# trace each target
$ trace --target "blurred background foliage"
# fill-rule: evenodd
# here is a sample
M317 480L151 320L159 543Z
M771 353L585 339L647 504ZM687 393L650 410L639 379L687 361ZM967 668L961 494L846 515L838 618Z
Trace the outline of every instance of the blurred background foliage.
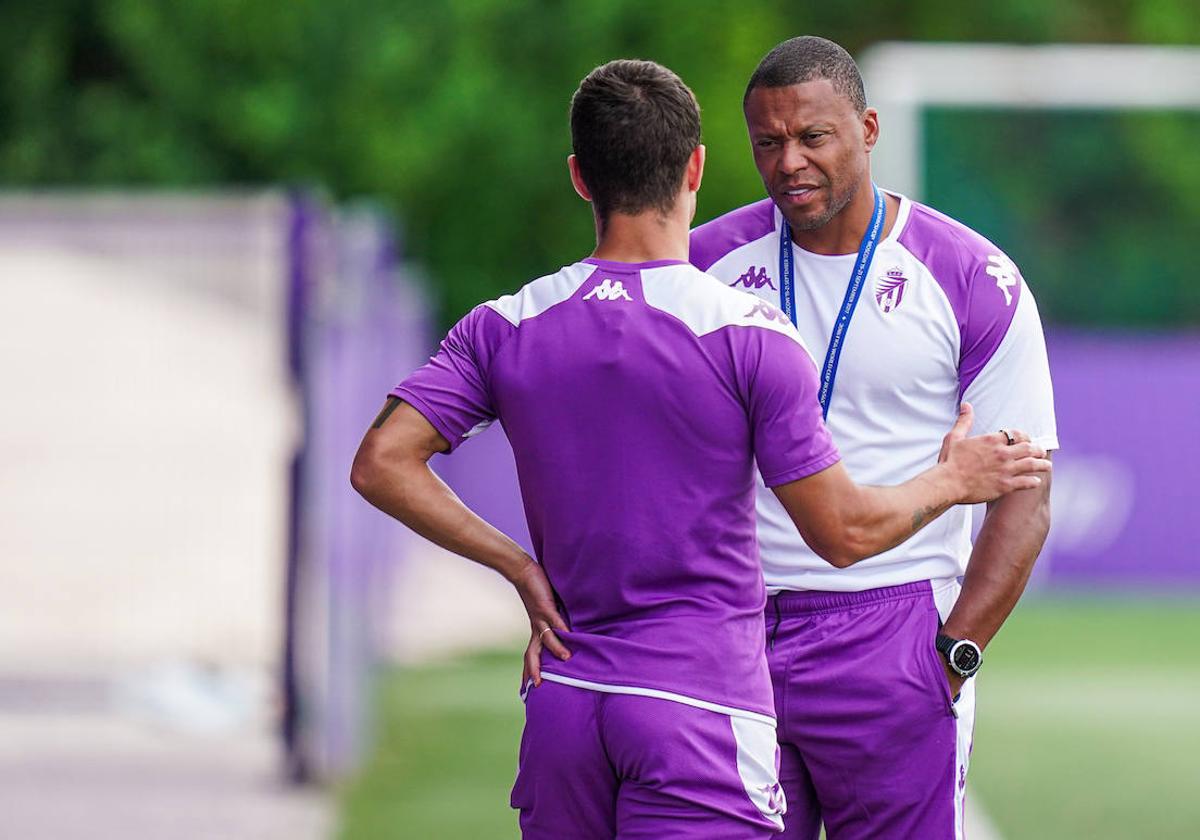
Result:
M579 257L592 247L591 217L573 194L566 173L568 100L580 78L596 64L622 55L655 59L675 69L694 89L702 105L709 164L698 221L762 196L743 133L739 102L745 80L765 51L793 34L816 33L838 40L854 54L881 40L939 40L1003 42L1200 43L1200 20L1194 0L1007 0L1003 3L878 0L837 3L604 0L450 0L443 2L276 0L0 0L0 177L7 186L188 187L292 183L316 186L341 197L369 194L383 200L402 222L408 254L426 263L449 322L475 304ZM944 209L978 226L1023 263L1050 320L1083 324L1200 324L1200 297L1184 271L1156 265L1171 247L1157 219L1197 218L1197 120L1182 116L1083 116L1090 132L1080 136L1062 116L930 114L939 144L927 195ZM1022 215L993 212L976 197L999 191ZM1108 249L1080 260L1079 224ZM1094 153L1112 167L1082 170L1070 163ZM1155 303L1136 301L1145 282L1160 283ZM1060 204L1044 205L1046 177L1059 189ZM1083 276L1108 282L1081 295L1078 280ZM1121 210L1094 222L1095 207Z
M1200 112L1001 111L928 108L925 117L925 188L928 202L981 231L1015 259L1034 288L1044 318L1055 323L1097 327L1152 328L1200 325L1200 289L1190 260L1183 260L1200 230L1200 155L1187 151L1200 143Z

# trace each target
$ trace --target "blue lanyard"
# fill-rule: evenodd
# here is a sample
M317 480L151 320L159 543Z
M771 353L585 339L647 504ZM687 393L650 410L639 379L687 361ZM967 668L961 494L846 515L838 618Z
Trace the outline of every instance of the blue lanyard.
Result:
M824 417L827 418L828 410L846 331L856 306L880 236L885 216L885 205L883 193L873 185L874 207L872 218L860 243L856 261L844 299L832 332L822 371L821 386L818 396ZM781 223L780 248L781 308L795 326L797 321L795 306L794 269L790 226L784 218Z

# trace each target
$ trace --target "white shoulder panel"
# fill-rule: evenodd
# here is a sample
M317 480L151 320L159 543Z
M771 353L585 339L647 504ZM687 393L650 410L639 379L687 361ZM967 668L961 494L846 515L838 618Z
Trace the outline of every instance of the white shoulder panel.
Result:
M763 328L788 336L808 351L798 332L781 310L766 301L727 287L715 278L689 265L672 265L642 271L644 297L647 304L680 320L698 337L708 334L727 326L743 326Z
M596 270L596 266L580 262L563 268L554 274L543 276L528 283L512 295L506 295L484 304L498 313L515 326L526 320L537 316L554 306L571 298L589 276Z
M773 288L777 288L779 281L777 276L778 270L779 238L777 234L771 233L732 250L722 256L706 269L706 273L710 274L727 286L737 280L744 273L760 269L768 276ZM750 287L741 287L748 291Z

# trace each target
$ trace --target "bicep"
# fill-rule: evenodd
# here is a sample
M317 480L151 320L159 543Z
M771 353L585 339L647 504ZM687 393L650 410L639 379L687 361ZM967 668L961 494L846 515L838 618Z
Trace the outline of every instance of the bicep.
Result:
M400 460L415 458L426 461L436 453L449 451L451 445L426 417L409 403L392 396L387 401L373 424L364 437L356 457L356 465L365 460L369 462Z
M1009 493L987 504L985 520L1007 520L1017 524L1028 524L1044 517L1046 528L1049 524L1052 472L1039 473L1040 482L1037 487L1019 490ZM1052 461L1053 452L1047 451L1045 458Z
M391 396L399 398L427 420L449 444L449 452L492 422L496 416L488 381L488 360L494 355L496 343L502 338L499 332L512 326L486 306L479 306L470 313L452 329L431 359L415 371L391 392Z

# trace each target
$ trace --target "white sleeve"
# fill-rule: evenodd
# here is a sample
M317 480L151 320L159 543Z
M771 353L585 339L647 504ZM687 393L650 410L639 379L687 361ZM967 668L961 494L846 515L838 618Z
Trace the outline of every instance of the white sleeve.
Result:
M1053 391L1045 342L1037 306L1032 294L1022 278L1016 311L999 346L963 394L963 400L971 404L976 415L971 434L980 434L1005 429L1019 429L1029 434L1032 440L1048 450L1059 448L1053 401Z

